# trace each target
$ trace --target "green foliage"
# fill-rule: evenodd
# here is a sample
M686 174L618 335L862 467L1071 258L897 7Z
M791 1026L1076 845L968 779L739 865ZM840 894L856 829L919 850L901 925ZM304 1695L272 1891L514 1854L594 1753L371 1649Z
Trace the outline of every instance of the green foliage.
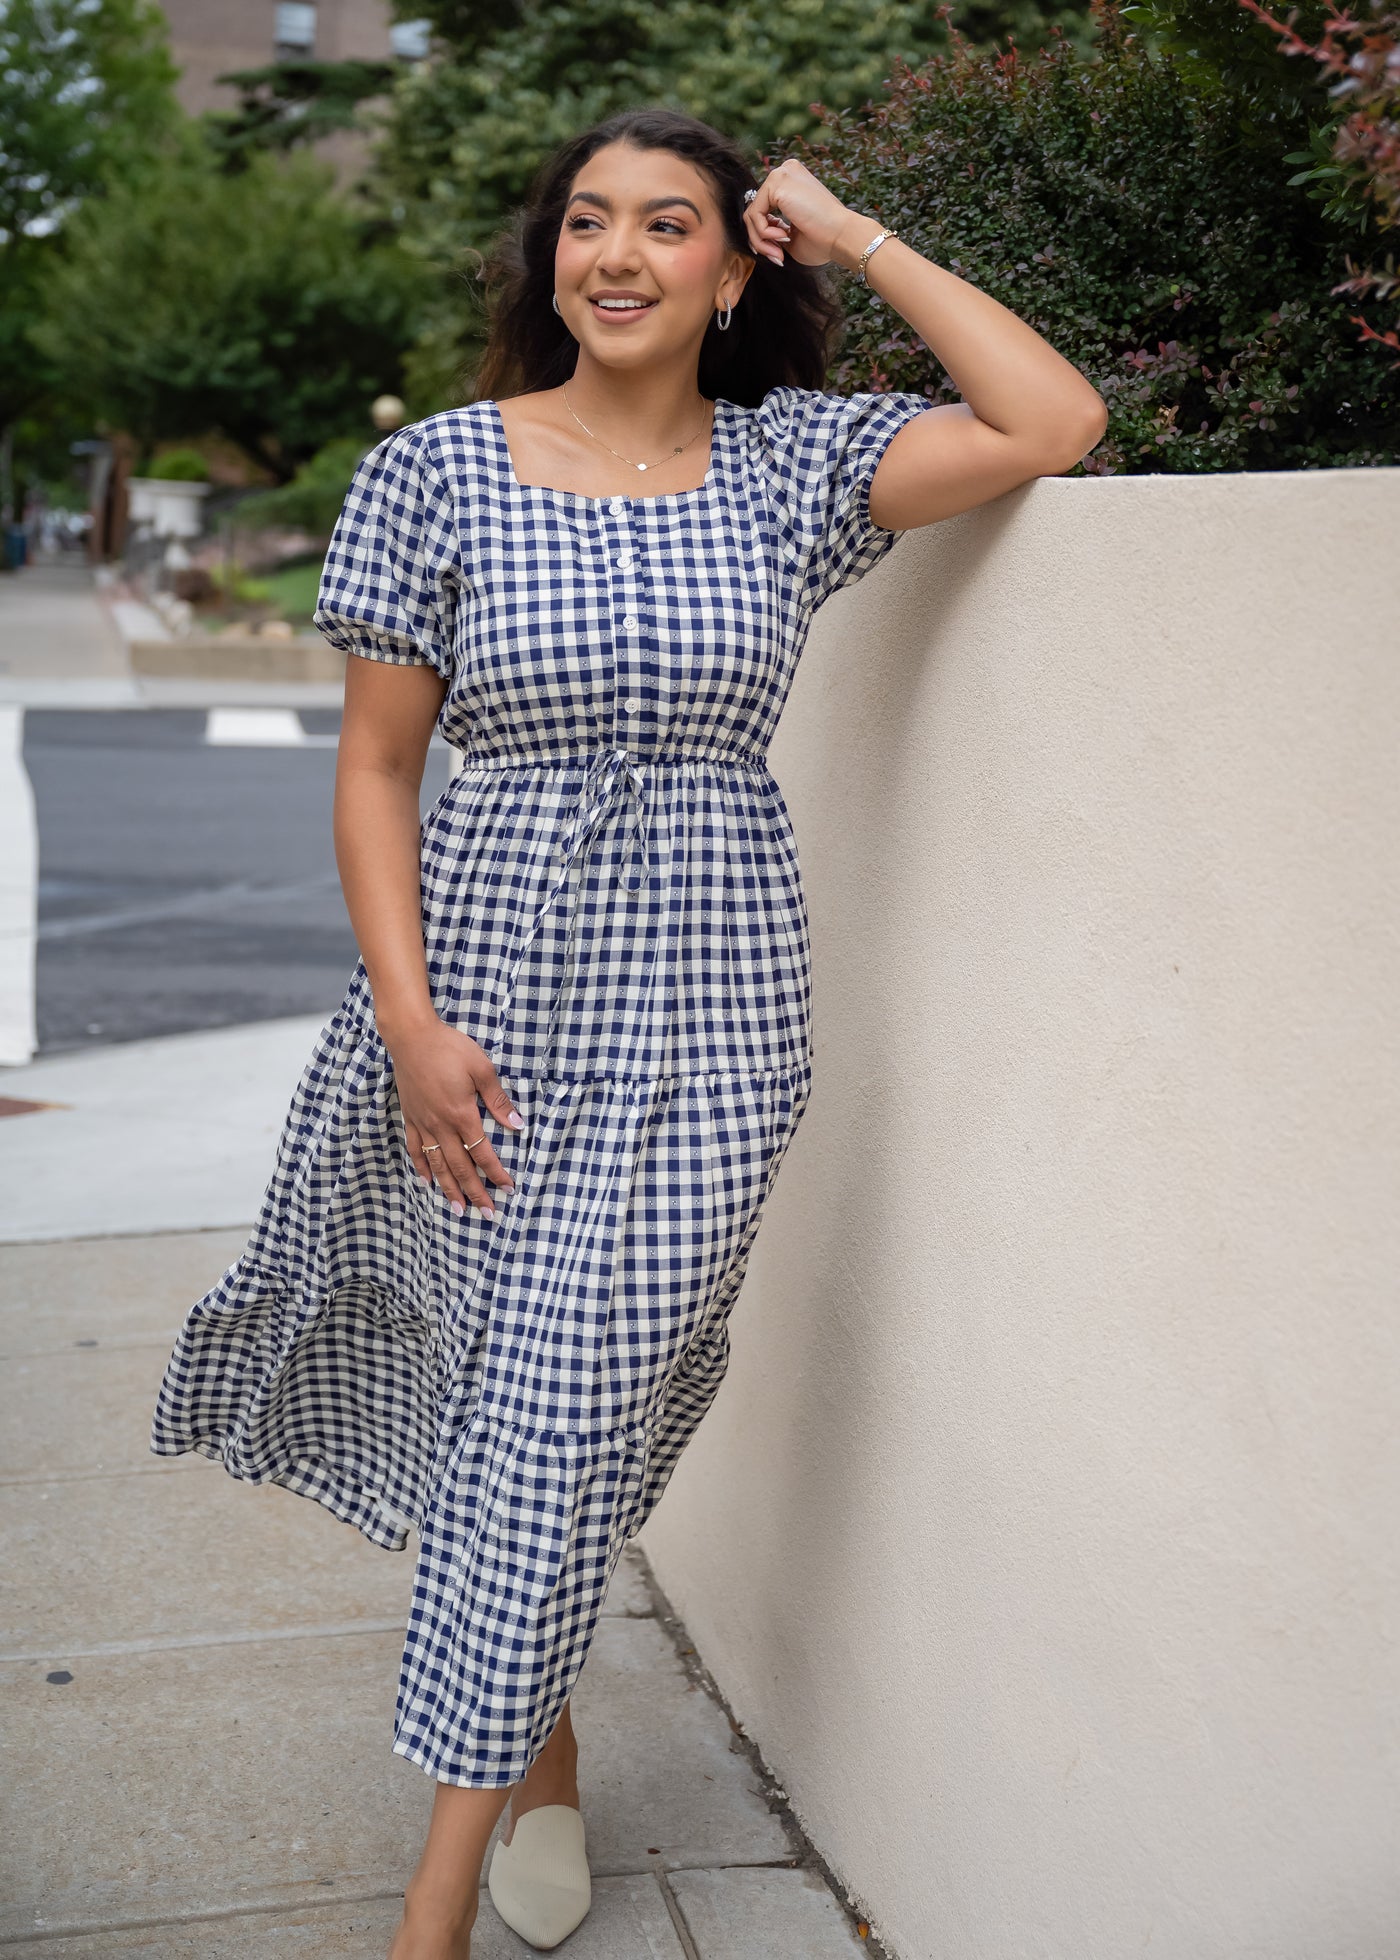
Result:
M386 180L421 234L451 248L485 244L523 197L539 163L555 145L616 108L661 103L707 119L759 154L778 156L795 137L819 127L812 105L855 106L879 92L896 58L929 52L944 42L935 0L789 0L784 7L683 0L659 9L648 0L575 0L532 8L520 26L477 50L472 59L424 64L401 78L379 163ZM1036 27L1040 8L998 9Z
M238 175L223 174L196 133L187 128L147 172L84 208L72 222L63 259L48 269L35 339L93 415L132 432L143 442L221 431L282 481L333 435L368 423L368 403L401 382L401 353L419 323L430 283L422 268L391 243L366 244L360 219L334 191L332 167L301 153L282 160L258 153Z
M13 510L22 510L28 490L41 486L46 500L64 510L88 508L88 466L86 456L75 454L72 445L92 436L91 423L63 395L59 389L49 398L40 400L14 417L8 429L13 448Z
M434 39L459 55L470 54L483 44L520 25L523 9L517 0L394 0L392 11L395 18L402 21L427 19L431 22Z
M698 115L743 143L757 162L776 163L801 135L820 128L814 104L854 107L879 94L898 56L918 58L948 43L937 0L788 0L778 8L762 0L677 0L659 7L651 0L551 0L521 10L445 1L434 8L409 8L405 17L432 14L442 53L402 74L385 119L385 137L377 152L378 194L409 248L456 275L459 291L443 306L412 360L424 381L447 388L450 376L470 361L482 324L470 308L472 252L484 250L525 196L537 167L556 145L616 109L654 103ZM977 27L1039 39L1054 19L1087 48L1091 36L1083 4L1041 6L1032 0L974 0L967 10Z
M325 552L318 550L315 554L282 564L256 581L249 581L256 588L249 596L270 604L279 616L301 630L309 630L318 600L320 580Z
M868 114L826 115L824 136L799 153L845 202L894 226L919 250L998 299L1047 337L1099 390L1111 410L1108 431L1086 466L1092 473L1279 469L1396 462L1400 455L1400 397L1386 367L1357 342L1344 303L1331 294L1339 239L1282 168L1263 168L1241 136L1233 96L1223 80L1204 91L1103 8L1106 30L1097 59L1087 62L1057 36L1038 59L985 55L957 39L950 55L897 73L884 100ZM847 344L831 385L924 389L937 399L959 398L907 325L852 281Z
M1225 101L1240 120L1238 132L1245 141L1268 141L1279 153L1325 103L1325 92L1311 64L1289 56L1281 48L1278 35L1232 0L1136 0L1120 8L1122 18L1156 54L1168 56L1176 72L1195 96ZM1288 8L1300 32L1310 34L1320 28L1329 10L1324 0L1299 0Z
M175 448L164 452L156 457L144 473L150 480L208 482L210 473L206 460L198 451L191 448Z
M1329 17L1317 43L1307 41L1290 23L1280 26L1259 0L1240 0L1278 31L1285 51L1315 64L1338 111L1327 155L1315 137L1307 152L1290 154L1287 160L1309 165L1289 181L1309 186L1309 194L1322 199L1329 214L1343 211L1350 218L1359 200L1365 226L1382 235L1400 227L1400 0L1370 0L1369 18L1338 12ZM1362 302L1372 297L1393 304L1400 295L1400 269L1391 250L1383 260L1360 264L1348 253L1346 278L1334 289ZM1400 356L1400 315L1379 329L1363 315L1352 315L1364 341ZM1400 359L1391 371L1400 374Z
M239 526L254 529L274 527L304 530L314 535L329 537L358 462L379 437L376 433L369 441L357 436L339 437L324 445L298 469L289 482L274 489L255 493L241 500L236 510Z
M100 191L134 157L140 157L178 115L172 89L178 73L169 56L163 13L148 0L5 0L0 17L0 245L55 230L77 201Z
M389 94L397 71L395 63L288 58L258 68L226 72L216 79L239 90L239 107L232 111L206 111L202 119L207 140L228 168L243 168L249 155L262 149L281 153L314 144L334 132L365 127L359 111L361 103Z
M1214 101L1230 116L1241 147L1253 153L1253 167L1278 173L1280 165L1304 163L1311 167L1289 181L1317 183L1324 217L1340 227L1365 227L1365 201L1353 179L1336 164L1332 149L1347 108L1330 100L1326 80L1314 62L1287 52L1280 35L1235 0L1136 0L1120 9L1123 20L1138 30L1155 52L1167 56L1187 86L1202 101ZM1302 0L1286 9L1299 34L1315 40L1330 12L1324 0Z
M222 601L228 605L242 605L267 601L269 594L266 581L255 577L237 562L215 562L208 567L210 580Z
M169 56L163 13L147 0L5 0L0 7L0 429L15 423L16 479L57 467L45 430L45 416L58 423L68 419L61 381L29 338L43 267L61 245L62 228L76 208L123 177L179 118L173 88L177 72Z

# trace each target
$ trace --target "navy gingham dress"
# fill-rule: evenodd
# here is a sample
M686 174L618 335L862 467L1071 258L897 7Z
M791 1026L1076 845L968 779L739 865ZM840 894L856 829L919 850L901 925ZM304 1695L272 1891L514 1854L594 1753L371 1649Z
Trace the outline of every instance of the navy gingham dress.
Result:
M520 1781L547 1740L582 1666L617 1556L650 1514L727 1370L728 1323L767 1197L809 1097L812 1067L808 921L790 816L766 757L816 606L874 566L899 537L869 519L869 483L886 444L929 400L911 393L836 394L777 386L755 407L716 400L710 468L700 488L661 495L592 497L518 482L494 400L439 413L388 435L358 465L326 556L315 623L333 645L359 657L433 667L449 685L437 723L463 762L421 824L421 901L427 969L437 1013L481 1042L526 1122L520 1133L486 1122L515 1191L491 1187L494 1221L470 1205L462 1220L414 1170L362 960L294 1091L262 1209L243 1253L188 1314L160 1390L150 1441L159 1456L201 1450L242 1480L282 1482L392 1550L420 1534L392 1749L450 1784L497 1788Z

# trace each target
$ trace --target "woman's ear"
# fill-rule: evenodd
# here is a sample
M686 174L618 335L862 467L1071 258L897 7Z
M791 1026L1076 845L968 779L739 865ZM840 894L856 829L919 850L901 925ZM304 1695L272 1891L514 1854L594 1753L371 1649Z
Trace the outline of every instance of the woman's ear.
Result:
M731 295L731 304L737 303L757 263L757 258L734 253L731 257L728 272L728 279L738 279L738 290Z

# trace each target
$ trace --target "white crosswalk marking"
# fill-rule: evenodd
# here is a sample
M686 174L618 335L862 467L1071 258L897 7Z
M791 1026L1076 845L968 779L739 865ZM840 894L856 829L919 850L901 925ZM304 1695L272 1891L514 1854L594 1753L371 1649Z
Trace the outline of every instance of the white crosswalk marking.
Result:
M308 737L298 713L292 708L248 708L216 707L208 710L205 737L207 744L257 746L307 746Z
M36 971L38 843L34 795L23 757L23 707L0 706L0 909L0 1065L15 1066L29 1062L37 1048L35 988Z

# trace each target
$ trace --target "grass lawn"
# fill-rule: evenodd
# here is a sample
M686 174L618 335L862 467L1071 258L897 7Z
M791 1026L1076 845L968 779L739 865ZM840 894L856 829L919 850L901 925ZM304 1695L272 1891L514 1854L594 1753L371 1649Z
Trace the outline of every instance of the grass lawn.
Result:
M249 580L246 588L252 597L254 593L275 605L282 616L300 631L309 630L318 592L323 556L319 555L286 565L274 573Z

